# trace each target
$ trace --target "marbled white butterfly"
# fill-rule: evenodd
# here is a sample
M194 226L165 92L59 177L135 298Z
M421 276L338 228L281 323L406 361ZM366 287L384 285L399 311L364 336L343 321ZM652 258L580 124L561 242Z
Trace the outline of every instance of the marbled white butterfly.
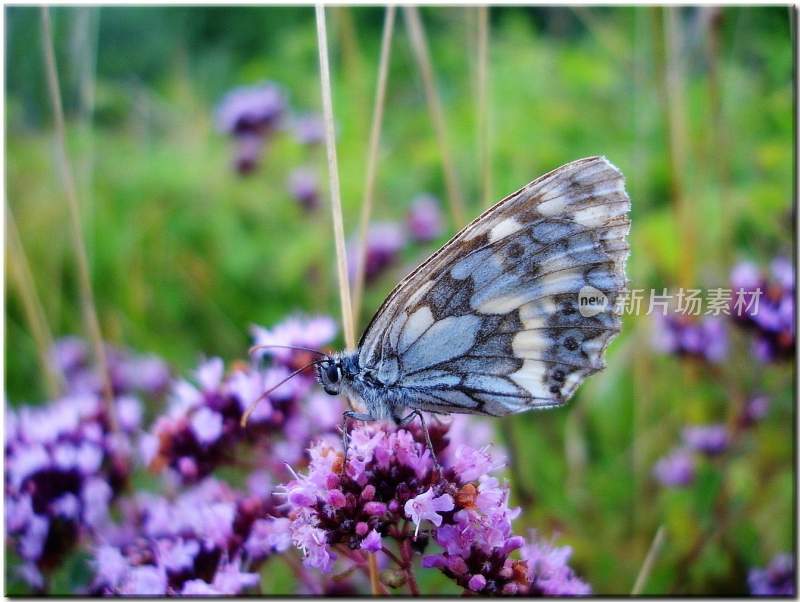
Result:
M424 422L421 411L443 414L470 413L497 416L563 405L587 376L604 368L603 351L621 327L617 300L626 285L625 264L629 251L627 240L630 204L621 172L601 156L573 161L539 178L495 204L457 234L395 287L366 328L356 350L325 356L315 362L318 380L329 395L343 394L363 403L364 412L346 412L344 417L364 421L391 419L401 426L417 416ZM585 312L581 306L587 289L603 300Z

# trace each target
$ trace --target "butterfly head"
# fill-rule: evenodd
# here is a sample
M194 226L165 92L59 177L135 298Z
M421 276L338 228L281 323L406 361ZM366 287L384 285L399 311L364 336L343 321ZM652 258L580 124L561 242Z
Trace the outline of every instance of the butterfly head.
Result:
M338 395L340 391L342 383L343 375L342 360L338 357L327 357L319 361L316 365L317 379L327 394L331 395Z

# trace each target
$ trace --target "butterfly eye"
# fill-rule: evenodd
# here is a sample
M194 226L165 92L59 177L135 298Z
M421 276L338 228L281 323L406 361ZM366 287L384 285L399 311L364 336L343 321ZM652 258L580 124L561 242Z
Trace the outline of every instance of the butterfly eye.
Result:
M329 382L334 383L338 382L339 378L339 369L336 364L330 363L326 368L326 375Z

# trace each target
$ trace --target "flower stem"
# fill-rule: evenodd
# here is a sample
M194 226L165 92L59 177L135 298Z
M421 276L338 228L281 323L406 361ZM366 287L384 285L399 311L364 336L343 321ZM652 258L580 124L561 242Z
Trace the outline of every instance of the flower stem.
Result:
M367 553L371 590L372 596L381 595L387 595L387 593L380 582L378 571L376 556L372 553Z
M419 596L420 592L418 586L413 570L413 553L411 549L410 540L406 538L401 544L401 547L403 559L403 568L406 575L410 593L414 596Z
M401 568L404 566L404 562L393 553L390 549L385 546L382 546L381 551Z

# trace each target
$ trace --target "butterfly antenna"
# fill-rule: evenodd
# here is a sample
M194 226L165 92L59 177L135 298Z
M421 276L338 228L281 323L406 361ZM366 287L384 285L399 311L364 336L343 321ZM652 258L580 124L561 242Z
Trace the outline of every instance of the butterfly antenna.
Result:
M269 344L265 344L261 345L255 345L248 350L250 355L261 349L274 348L279 348L296 350L305 351L317 354L321 356L327 355L326 353L320 350L310 348L302 346L289 345Z
M249 418L260 402L269 396L274 391L291 379L308 368L320 362L319 360L315 360L296 370L281 381L263 393L248 406L241 419L240 424L242 428L246 428Z

